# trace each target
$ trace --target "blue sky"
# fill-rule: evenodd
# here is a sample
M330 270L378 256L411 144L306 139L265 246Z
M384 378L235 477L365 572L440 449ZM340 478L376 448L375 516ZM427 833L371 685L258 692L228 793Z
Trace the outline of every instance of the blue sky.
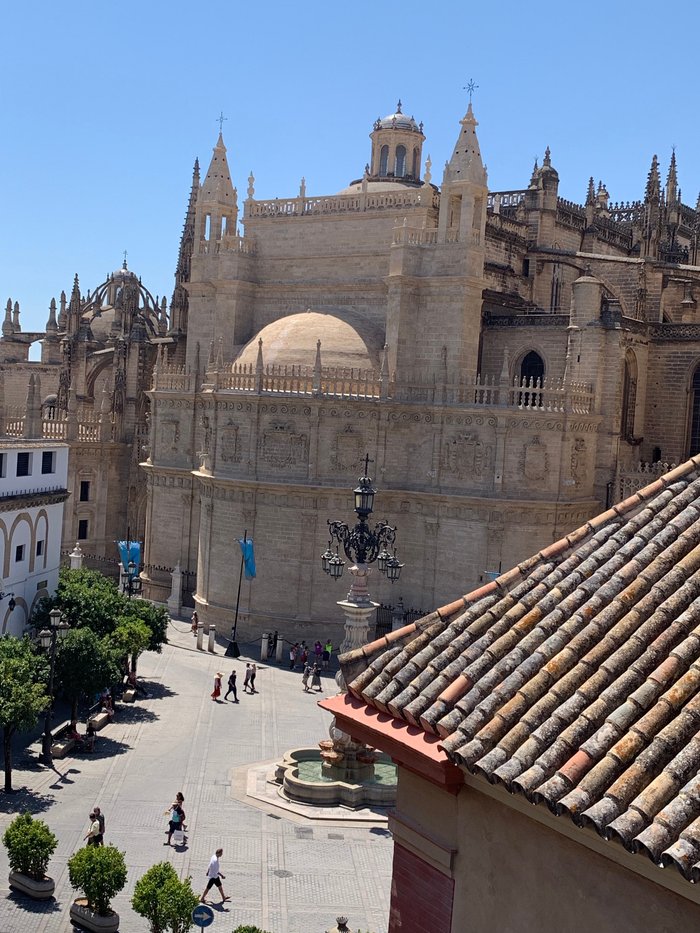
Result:
M369 133L377 116L392 112L397 99L424 125L436 183L451 152L468 99L463 87L472 76L479 86L473 100L481 146L492 190L527 186L534 158L550 145L563 197L582 201L590 174L605 182L613 200L641 198L652 154L659 153L664 180L672 145L676 146L683 200L694 206L700 186L697 60L692 50L700 16L693 4L683 18L645 0L563 4L439 2L402 5L258 2L132 2L28 2L7 4L3 12L3 76L0 93L4 145L0 149L0 302L20 300L23 330L44 329L50 298L69 288L77 271L83 290L94 289L128 252L129 264L154 294L169 295L195 155L206 170L218 130L216 117L225 112L224 134L233 178L243 201L249 170L255 171L257 197L294 196L304 174L309 195L332 194L360 175L369 155Z

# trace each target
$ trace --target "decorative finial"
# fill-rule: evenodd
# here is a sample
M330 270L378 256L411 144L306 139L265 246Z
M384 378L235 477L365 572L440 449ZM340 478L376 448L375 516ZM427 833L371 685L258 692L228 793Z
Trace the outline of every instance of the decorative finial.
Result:
M126 271L127 271L127 256L128 254L126 250L124 250L123 255L124 258L123 261L122 269Z
M431 173L431 169L432 163L431 158L429 154L425 164L424 181L426 184L430 184L432 176Z
M253 199L255 191L254 187L255 179L252 169L248 178L248 184L247 193L248 199Z
M223 111L221 111L219 117L218 117L216 122L218 122L220 127L220 135L222 135L223 123L229 119L223 115Z
M551 155L550 146L546 146L543 162L543 166L547 166L547 167L551 166Z
M467 85L462 88L468 91L470 102L471 103L473 92L480 87L476 84L475 84L474 80L470 78Z
M402 103L401 99L399 99L397 104L396 113L402 114Z

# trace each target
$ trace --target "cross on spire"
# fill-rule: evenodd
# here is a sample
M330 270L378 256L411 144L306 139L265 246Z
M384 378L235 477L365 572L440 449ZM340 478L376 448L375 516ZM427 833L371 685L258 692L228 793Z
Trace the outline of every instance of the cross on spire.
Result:
M462 88L467 90L469 95L470 102L471 104L472 96L475 90L479 88L479 84L475 84L474 80L470 78L467 85Z
M219 117L218 117L216 122L218 122L220 127L220 134L222 134L223 124L223 122L227 121L228 117L227 119L223 114L223 111L221 111Z

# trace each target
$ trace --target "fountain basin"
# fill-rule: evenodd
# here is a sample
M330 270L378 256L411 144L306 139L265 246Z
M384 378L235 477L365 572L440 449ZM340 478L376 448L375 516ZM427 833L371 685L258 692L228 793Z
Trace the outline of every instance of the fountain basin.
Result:
M358 809L370 806L391 807L396 803L397 783L397 769L388 755L376 752L373 776L354 783L341 780L334 780L323 773L323 762L320 748L309 747L289 750L276 768L275 779L286 796L293 800L323 806L345 806Z

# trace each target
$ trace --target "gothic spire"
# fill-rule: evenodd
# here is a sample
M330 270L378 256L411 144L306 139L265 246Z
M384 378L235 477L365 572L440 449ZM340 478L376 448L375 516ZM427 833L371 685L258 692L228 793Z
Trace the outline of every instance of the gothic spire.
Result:
M447 166L450 179L456 181L460 180L472 182L481 186L486 185L486 172L482 160L476 130L478 123L475 118L470 100L467 112L460 122L462 127L451 158Z
M176 332L180 331L185 332L187 323L188 299L186 289L182 286L190 280L191 261L194 250L196 225L196 207L197 199L200 189L200 170L198 157L194 163L191 189L179 248L177 264L175 274L175 285L171 301L171 328Z
M592 175L589 179L587 194L585 205L587 206L595 204L596 195L594 181Z
M677 168L676 164L675 147L672 151L672 154L667 178L666 189L666 200L668 205L670 205L676 201L678 193L677 188Z
M652 159L650 170L648 176L644 200L647 202L658 202L660 195L660 179L658 163L658 159L655 154Z
M226 148L224 144L221 132L216 145L213 150L213 154L206 177L200 191L200 202L215 203L221 206L226 206L235 210L236 200L226 155ZM198 177L198 165L196 165L196 172Z
M47 334L56 334L58 330L58 324L56 318L56 302L55 298L52 298L50 303L49 316L46 326L46 330Z
M5 316L2 325L2 333L3 337L9 337L13 334L12 319L12 302L11 298L8 298L5 311Z

